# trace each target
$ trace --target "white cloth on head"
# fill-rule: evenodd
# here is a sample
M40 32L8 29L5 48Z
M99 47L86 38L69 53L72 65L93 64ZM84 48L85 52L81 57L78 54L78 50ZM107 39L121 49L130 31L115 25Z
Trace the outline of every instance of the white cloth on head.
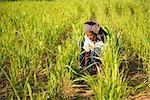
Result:
M94 26L87 24L85 24L84 27L84 33L88 32L92 32L91 31L95 33L96 34L98 34L100 29L99 25L97 23L93 25Z
M89 32L91 31L92 27L92 25L85 24L84 27L84 33Z
M97 25L99 24L95 24L95 26L94 24L91 30L92 31L96 34L98 34L100 29L101 28Z

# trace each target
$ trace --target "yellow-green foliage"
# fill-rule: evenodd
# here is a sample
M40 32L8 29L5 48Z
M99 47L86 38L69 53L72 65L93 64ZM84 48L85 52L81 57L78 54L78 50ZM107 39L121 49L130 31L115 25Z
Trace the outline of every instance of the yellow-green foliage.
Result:
M7 86L2 89L0 85L0 89L5 91L0 93L9 98L26 99L29 97L31 99L62 99L67 98L68 94L65 94L65 88L64 84L70 86L72 81L71 78L76 76L72 73L72 69L76 70L80 68L78 59L80 52L78 43L83 35L83 25L85 21L94 20L98 22L104 29L105 25L108 29L111 35L108 42L108 46L105 51L103 56L101 57L104 68L98 75L97 81L89 75L85 76L84 77L93 90L95 96L97 100L104 100L125 99L128 95L127 89L128 91L130 89L127 86L128 82L123 78L123 74L119 72L119 67L123 60L127 62L137 55L138 55L137 59L142 59L143 70L147 70L147 76L150 72L150 55L149 57L150 49L150 35L149 30L150 26L150 22L149 18L150 14L148 0L91 0L56 0L52 1L28 1L6 2L0 2L0 81L1 85ZM129 67L128 63L123 67ZM148 81L145 83L149 85ZM9 90L7 93L5 89Z

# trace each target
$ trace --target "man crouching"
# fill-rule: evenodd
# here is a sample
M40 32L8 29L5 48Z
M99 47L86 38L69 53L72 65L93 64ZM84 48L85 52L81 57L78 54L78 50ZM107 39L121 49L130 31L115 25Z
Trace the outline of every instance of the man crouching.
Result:
M81 49L80 62L82 68L84 69L88 67L90 67L87 69L91 72L90 73L96 74L97 67L100 66L101 62L99 58L99 56L103 49L103 47L106 42L105 42L107 38L106 37L108 34L100 27L98 23L90 21L91 22L85 22L84 25L84 37L82 41L80 49Z

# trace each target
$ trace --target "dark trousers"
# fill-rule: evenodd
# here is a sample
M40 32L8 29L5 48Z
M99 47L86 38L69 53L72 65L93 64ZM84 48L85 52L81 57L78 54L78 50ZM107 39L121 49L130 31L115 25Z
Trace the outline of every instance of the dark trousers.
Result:
M82 52L80 56L80 62L82 69L86 68L87 66L92 65L87 69L90 71L96 70L96 66L98 66L102 63L101 62L99 58L98 60L100 52L100 48L94 48L94 50L93 51L85 52L84 51L82 48Z

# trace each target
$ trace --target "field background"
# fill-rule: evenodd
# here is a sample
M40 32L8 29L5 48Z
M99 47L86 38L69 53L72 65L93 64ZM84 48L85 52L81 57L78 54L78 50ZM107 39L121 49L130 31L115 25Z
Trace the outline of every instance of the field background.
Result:
M53 100L85 100L89 99L104 100L150 100L150 52L150 5L149 0L52 0L50 1L1 1L0 4L0 99L37 100L44 100L48 99ZM79 48L79 43L84 35L83 30L83 22L93 20L98 22L102 28L109 32L108 46L105 49L104 54L99 56L102 61L103 67L96 77L91 76L87 73L83 75L79 62L80 49ZM91 90L93 95L82 95L81 93L77 93L75 88L72 87L78 82L82 80L86 81L86 86ZM103 27L107 27L107 30Z

